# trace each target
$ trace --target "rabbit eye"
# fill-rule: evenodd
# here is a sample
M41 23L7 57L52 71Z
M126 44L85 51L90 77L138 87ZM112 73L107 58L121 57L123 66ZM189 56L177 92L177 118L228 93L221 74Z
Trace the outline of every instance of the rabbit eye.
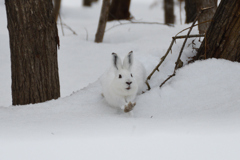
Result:
M122 78L122 76L123 75L119 74L119 78Z
M131 76L132 77L133 77L132 73Z

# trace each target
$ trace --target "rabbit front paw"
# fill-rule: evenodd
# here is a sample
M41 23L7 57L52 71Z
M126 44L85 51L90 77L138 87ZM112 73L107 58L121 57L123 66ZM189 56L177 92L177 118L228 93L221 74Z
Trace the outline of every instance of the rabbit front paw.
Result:
M132 103L133 102L129 102L126 106L125 104L124 112L126 113L132 111L134 107L136 104L136 102Z

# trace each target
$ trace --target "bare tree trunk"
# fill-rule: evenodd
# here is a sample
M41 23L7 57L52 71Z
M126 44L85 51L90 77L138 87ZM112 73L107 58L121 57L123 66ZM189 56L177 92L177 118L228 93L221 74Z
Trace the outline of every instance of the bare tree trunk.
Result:
M104 34L105 30L108 17L110 2L110 0L103 0L101 12L99 20L97 32L95 36L95 42L99 43L103 41Z
M21 1L5 0L7 15L9 35L10 39L11 61L12 85L12 105L21 105L42 102L53 99L57 99L60 95L60 90L58 70L57 51L57 47L59 44L59 40L57 28L53 13L53 6L51 0L35 0Z
M90 7L92 2L92 0L83 0L83 6L88 7Z
M164 0L164 6L165 20L165 24L174 24L175 20L174 11L174 1L172 0Z
M240 62L240 7L240 1L238 0L221 0L221 2L213 18L213 20L206 34L206 38L201 45L195 58L196 60L200 59L209 58L222 58L227 59L232 61L236 61Z
M200 23L205 22L211 20L215 13L217 8L217 5L216 0L196 0L197 8L199 12L202 8L210 7L214 7L211 9L209 9L205 11L199 16L198 21ZM197 27L199 27L199 33L202 34L206 33L207 30L210 24L210 22L205 23L201 24Z
M112 0L112 3L111 3L109 12L108 21L115 20L116 20L127 19L125 20L131 19L131 15L129 11L131 0Z
M185 0L185 4L186 18L186 23L190 23L193 22L196 17L197 13L197 8L195 0Z
M54 13L53 11L55 18L56 23L57 22L59 14L61 4L61 0L54 0Z

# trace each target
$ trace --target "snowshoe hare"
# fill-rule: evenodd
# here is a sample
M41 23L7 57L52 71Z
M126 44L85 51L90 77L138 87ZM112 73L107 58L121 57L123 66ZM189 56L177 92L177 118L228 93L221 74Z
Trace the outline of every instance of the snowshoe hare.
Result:
M101 82L103 91L103 95L106 100L110 106L114 107L118 107L124 110L124 112L128 112L131 111L136 104L135 99L137 94L141 94L145 87L145 83L146 73L144 66L138 61L137 60L133 60L133 52L131 51L126 56L123 61L123 64L119 57L116 53L112 53L112 65L108 71L104 73L102 77L101 78Z

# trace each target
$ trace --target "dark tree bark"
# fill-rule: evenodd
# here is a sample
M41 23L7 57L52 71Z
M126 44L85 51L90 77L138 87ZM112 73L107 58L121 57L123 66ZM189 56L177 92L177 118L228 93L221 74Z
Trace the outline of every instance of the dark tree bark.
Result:
M90 7L92 3L92 0L83 0L83 6L88 7Z
M190 23L193 22L196 17L197 13L197 8L195 0L185 0L185 4L186 18L186 23Z
M174 11L174 1L172 0L164 0L164 14L165 24L174 24L175 20Z
M103 41L104 34L105 30L108 17L110 2L110 0L103 0L101 12L99 20L97 32L95 36L95 42L99 43Z
M91 7L91 6L93 2L97 2L99 0L83 0L83 6L86 7Z
M111 3L109 12L108 21L115 20L120 20L124 19L127 20L131 19L131 15L129 11L131 0L112 0L112 3Z
M216 2L218 1L214 0L195 0L197 5L197 8L198 12L203 8L210 7L214 7L205 11L200 15L198 19L198 23L200 23L205 22L211 20L215 13L217 8L217 4ZM200 34L205 34L210 24L210 22L209 22L205 23L198 25L199 33Z
M195 58L196 60L206 58L222 58L227 59L232 61L236 61L240 62L240 1L238 0L221 0L221 2L214 16L211 24L206 34L206 37L201 45Z
M19 1L9 0L5 0L7 14L8 26L10 40L11 62L12 84L12 105L21 105L42 102L53 99L57 99L60 95L60 90L58 70L57 51L57 47L59 44L59 40L57 28L54 18L52 0L32 0L24 1L26 0Z
M54 0L54 15L56 23L57 21L59 14L61 4L61 0Z

